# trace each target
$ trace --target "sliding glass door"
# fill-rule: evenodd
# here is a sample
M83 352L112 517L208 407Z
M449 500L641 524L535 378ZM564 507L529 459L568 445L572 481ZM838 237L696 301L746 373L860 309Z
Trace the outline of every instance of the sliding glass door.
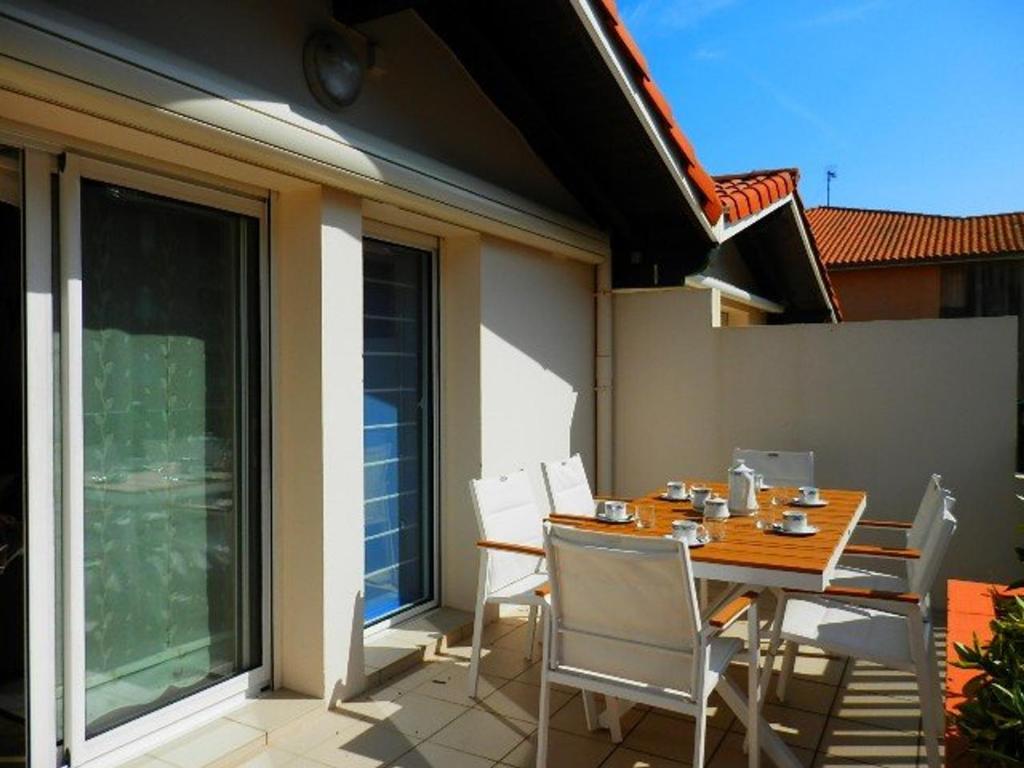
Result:
M0 327L3 331L0 347L0 421L4 426L0 447L0 612L3 628L0 632L0 766L26 766L27 737L26 728L27 705L26 600L27 589L25 546L26 527L25 480L24 391L23 262L21 156L17 150L0 146Z
M434 424L434 256L433 252L372 239L364 239L364 463L365 525L365 619L367 626L436 601L435 571Z
M245 689L266 675L264 472L264 367L261 323L263 203L77 159L61 176L62 258L66 292L63 343L65 373L64 484L68 662L65 692L68 702L67 734L74 758L92 756L159 725L170 706L188 697L197 703Z

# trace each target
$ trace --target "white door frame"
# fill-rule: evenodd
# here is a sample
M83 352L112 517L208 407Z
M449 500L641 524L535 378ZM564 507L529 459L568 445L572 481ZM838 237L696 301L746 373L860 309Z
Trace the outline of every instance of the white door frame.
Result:
M105 767L152 749L156 745L186 732L236 706L243 699L269 684L272 657L271 634L270 396L269 385L268 235L266 201L67 153L60 173L61 317L61 383L63 439L63 468L64 682L64 735L73 766ZM82 316L81 181L83 177L251 216L260 221L261 391L262 512L261 565L262 652L261 666L91 738L85 737L84 488L82 355Z

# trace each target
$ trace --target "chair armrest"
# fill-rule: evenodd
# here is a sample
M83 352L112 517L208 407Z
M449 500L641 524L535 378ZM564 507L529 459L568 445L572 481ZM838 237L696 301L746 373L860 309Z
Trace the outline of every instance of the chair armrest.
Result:
M544 548L527 545L484 540L477 541L477 547L540 557L544 557L545 553Z
M730 601L716 610L708 619L708 624L718 630L725 629L740 617L758 598L758 592L748 591Z
M908 522L898 521L868 520L862 519L857 523L857 527L879 528L886 529L895 529L908 530L912 528L912 523Z
M786 593L805 594L828 597L849 598L918 604L921 598L917 593L907 592L897 592L851 587L829 587L823 592L817 592L809 590L786 589Z
M535 595L539 597L546 597L550 595L550 587L549 583L545 583L534 590Z
M911 548L888 547L882 546L849 544L843 551L843 555L890 558L907 559L919 559L921 554L920 550Z

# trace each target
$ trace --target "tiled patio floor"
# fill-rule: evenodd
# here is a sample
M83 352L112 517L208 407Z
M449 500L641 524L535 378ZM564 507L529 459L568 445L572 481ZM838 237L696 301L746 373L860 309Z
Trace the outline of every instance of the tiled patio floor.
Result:
M310 713L288 728L270 734L268 748L240 765L256 768L392 767L397 768L486 768L490 766L533 766L540 665L524 661L525 629L522 617L506 617L488 627L479 701L465 696L469 640L443 650L435 659L411 669L355 701L337 704L337 711ZM779 704L773 695L766 709L768 719L807 767L871 765L899 768L925 764L914 677L864 663L826 657L811 649L802 649L786 705ZM638 707L625 716L623 744L612 745L607 731L586 732L579 693L560 689L552 699L552 738L549 765L559 768L667 768L690 764L694 721L662 711ZM742 749L744 728L724 706L718 707L708 729L708 764L714 768L747 765ZM736 663L735 677L742 685L746 668ZM746 628L738 623L731 631L742 635Z

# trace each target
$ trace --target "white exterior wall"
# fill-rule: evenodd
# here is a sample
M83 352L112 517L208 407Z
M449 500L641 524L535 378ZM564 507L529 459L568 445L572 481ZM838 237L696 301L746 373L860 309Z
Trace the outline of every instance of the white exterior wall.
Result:
M476 588L478 556L474 545L478 534L468 489L469 479L528 468L539 505L548 508L539 462L581 453L593 484L594 436L594 268L493 238L458 241L443 249L442 294L445 398L443 402L442 465L444 548L444 603L471 610Z
M616 295L615 462L618 493L632 495L648 491L674 477L724 481L734 447L815 451L816 483L822 487L859 488L868 491L867 518L911 520L930 474L937 471L957 498L958 533L944 569L944 577L1005 581L1018 571L1011 538L1022 516L1021 504L1014 498L1017 334L1015 318L712 328L714 293L678 290Z

